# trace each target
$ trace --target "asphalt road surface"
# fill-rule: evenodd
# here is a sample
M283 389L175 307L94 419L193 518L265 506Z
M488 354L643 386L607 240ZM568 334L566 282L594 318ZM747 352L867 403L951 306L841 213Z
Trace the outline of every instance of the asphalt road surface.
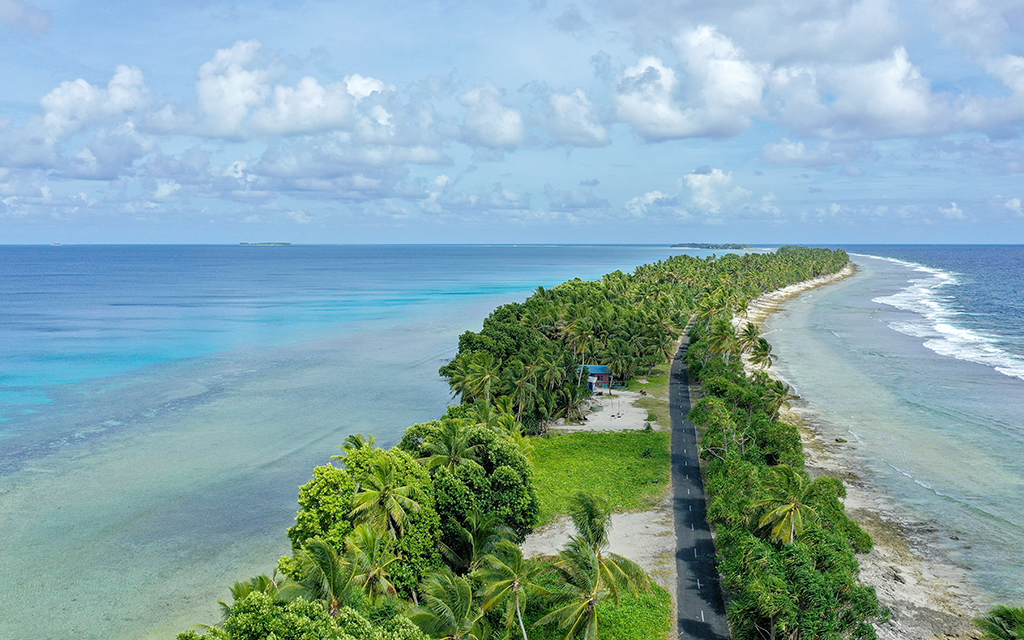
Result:
M706 519L706 505L703 484L700 472L696 430L695 426L687 417L691 407L687 369L683 358L689 342L685 338L672 364L670 387L670 414L672 427L671 450L675 524L677 540L676 560L678 577L677 590L679 638L716 640L730 638L715 560L715 549Z

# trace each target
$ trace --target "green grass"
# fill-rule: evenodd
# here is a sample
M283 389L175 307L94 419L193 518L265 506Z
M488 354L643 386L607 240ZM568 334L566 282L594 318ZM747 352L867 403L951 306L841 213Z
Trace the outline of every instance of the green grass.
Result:
M533 440L534 482L540 504L540 524L547 524L557 516L566 513L570 498L579 491L588 491L621 509L630 511L648 509L661 499L669 483L670 460L669 452L670 434L666 432L623 431L619 432L585 432L551 436Z
M663 640L668 637L671 630L672 598L668 591L657 585L652 585L652 592L623 596L617 606L613 601L606 601L598 605L598 632L601 640Z

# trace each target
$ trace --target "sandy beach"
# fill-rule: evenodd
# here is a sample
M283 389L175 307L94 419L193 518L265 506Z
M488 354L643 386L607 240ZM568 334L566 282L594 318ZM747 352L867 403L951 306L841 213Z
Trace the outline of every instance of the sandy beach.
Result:
M889 620L875 626L881 640L901 640L978 638L979 634L972 624L972 618L982 613L992 605L979 591L971 587L968 572L929 553L928 540L934 529L901 513L887 494L867 481L856 460L851 455L853 445L828 434L817 421L815 411L798 398L784 415L784 419L799 426L805 450L807 470L814 476L827 475L841 477L847 488L846 508L849 515L870 533L874 540L874 548L871 553L859 556L862 582L875 587L880 603L891 611ZM811 289L832 283L855 274L857 268L851 263L838 274L803 282L761 297L750 304L746 314L733 318L737 327L751 321L763 327L764 320L788 300Z

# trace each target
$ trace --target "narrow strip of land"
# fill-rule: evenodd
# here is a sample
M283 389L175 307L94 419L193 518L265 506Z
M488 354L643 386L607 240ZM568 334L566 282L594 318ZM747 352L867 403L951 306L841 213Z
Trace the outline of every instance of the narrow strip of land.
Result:
M676 552L678 620L679 637L713 640L729 638L729 631L715 561L715 549L706 518L706 504L700 471L696 429L694 425L687 417L691 407L687 367L684 358L689 343L685 337L672 364L670 383L670 413L672 428L671 450L674 503L674 519L677 542Z

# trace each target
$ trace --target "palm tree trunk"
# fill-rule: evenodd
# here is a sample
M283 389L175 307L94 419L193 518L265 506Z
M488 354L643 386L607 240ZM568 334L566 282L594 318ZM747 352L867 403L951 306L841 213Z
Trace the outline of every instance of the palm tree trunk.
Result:
M524 623L522 618L518 596L516 598L516 613L523 637L523 640L528 640L528 639Z

